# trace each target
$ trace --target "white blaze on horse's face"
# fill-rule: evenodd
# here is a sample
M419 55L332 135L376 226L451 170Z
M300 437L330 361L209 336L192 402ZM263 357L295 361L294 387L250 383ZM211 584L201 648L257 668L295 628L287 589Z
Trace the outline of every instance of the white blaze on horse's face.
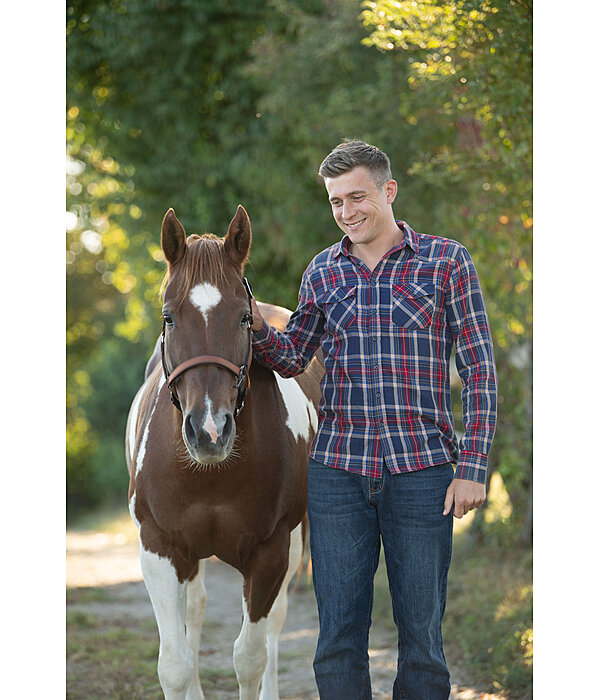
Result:
M208 312L218 305L222 298L220 290L212 284L206 282L198 284L191 289L189 296L191 303L202 313L205 323L208 324Z
M199 464L212 465L223 462L230 454L236 434L232 411L229 403L224 404L206 391L203 402L189 405L183 409L182 436L187 449L193 460ZM190 291L188 297L192 307L201 312L209 338L210 332L209 327L213 327L213 335L219 324L219 318L215 318L217 324L214 328L209 322L215 310L223 300L223 296L219 288L209 282L197 283ZM230 374L216 370L216 374L224 380L229 391L233 385Z

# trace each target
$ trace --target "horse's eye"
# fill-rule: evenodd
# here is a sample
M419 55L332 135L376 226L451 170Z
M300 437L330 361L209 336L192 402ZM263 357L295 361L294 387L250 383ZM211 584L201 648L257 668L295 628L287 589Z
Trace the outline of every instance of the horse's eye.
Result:
M173 324L173 320L171 316L167 313L163 313L163 317L166 324L170 326L174 325Z
M245 327L243 326L249 327L250 325L251 320L251 316L249 312L243 315L240 326Z

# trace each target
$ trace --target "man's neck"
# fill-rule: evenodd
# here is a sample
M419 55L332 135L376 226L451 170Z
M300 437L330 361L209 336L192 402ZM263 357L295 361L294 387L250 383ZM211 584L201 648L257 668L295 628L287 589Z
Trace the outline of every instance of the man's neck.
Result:
M401 244L404 238L403 232L394 221L395 231L390 231L390 235L384 235L369 243L357 244L351 243L349 247L350 254L358 258L367 265L368 268L372 271L389 250Z

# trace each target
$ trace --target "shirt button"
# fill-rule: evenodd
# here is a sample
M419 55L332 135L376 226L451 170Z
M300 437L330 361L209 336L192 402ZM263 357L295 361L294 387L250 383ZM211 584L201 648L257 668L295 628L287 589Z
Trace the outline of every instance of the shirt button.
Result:
M378 392L376 395L376 398L380 398L381 396L380 392L379 394Z

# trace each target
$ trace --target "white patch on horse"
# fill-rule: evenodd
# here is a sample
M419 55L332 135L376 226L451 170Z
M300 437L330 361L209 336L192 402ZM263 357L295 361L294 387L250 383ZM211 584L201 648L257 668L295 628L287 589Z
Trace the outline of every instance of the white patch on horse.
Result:
M158 665L158 673L165 697L187 697L199 699L203 697L198 678L194 678L194 654L186 637L185 623L187 582L180 583L175 570L170 560L146 550L140 540L140 560L145 583L152 603L159 631L160 643Z
M144 395L147 381L142 386L136 395L130 410L128 426L128 445L130 462L133 462L135 443L135 439L139 409L143 395Z
M294 436L297 442L300 437L307 441L309 440L311 427L316 430L318 421L316 411L313 404L304 393L296 380L292 378L283 378L275 372L275 377L288 414L286 424Z
M206 410L205 419L202 427L205 432L209 435L213 444L216 444L218 437L218 431L217 426L213 417L212 408L212 402L207 392L205 399Z
M234 644L233 662L240 689L240 697L257 698L260 684L268 659L267 646L267 618L263 617L256 622L251 622L245 598L243 598L243 621L240 633Z
M210 283L201 283L197 285L190 291L189 298L191 302L203 315L205 323L208 323L208 312L217 305L221 301L222 297L220 290Z
M130 515L134 523L139 531L140 524L135 514L136 493L134 491L128 505Z
M157 388L155 401L145 427L143 435L138 450L135 468L135 475L137 476L142 467L145 456L150 423L158 402L160 391L165 382L165 378L162 374L159 379L159 383Z

